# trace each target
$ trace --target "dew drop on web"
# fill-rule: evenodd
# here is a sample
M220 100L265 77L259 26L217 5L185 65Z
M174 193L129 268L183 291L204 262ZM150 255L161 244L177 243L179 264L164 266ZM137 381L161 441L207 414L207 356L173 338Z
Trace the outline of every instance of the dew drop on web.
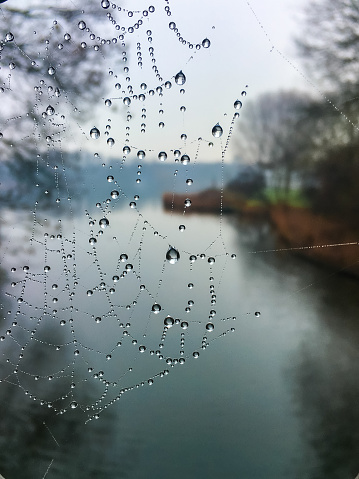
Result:
M223 130L221 126L220 126L218 122L212 129L212 135L216 138L221 137L223 133Z
M166 254L166 258L169 263L172 264L176 264L180 257L178 250L172 247L170 247L167 252Z
M175 79L176 84L180 85L184 85L186 81L186 78L184 74L181 69L181 71L176 74Z
M91 138L96 139L98 139L100 136L100 130L99 132L98 128L94 127L90 130L90 134Z

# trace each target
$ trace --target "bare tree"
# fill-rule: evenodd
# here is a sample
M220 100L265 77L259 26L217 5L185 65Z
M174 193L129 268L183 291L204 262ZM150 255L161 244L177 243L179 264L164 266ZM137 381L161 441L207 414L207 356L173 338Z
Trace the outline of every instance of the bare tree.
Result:
M243 114L237 138L238 149L242 158L248 163L261 163L272 169L275 186L289 192L294 171L299 169L308 150L311 138L305 138L309 126L308 122L307 111L310 101L307 95L293 91L279 91L262 95L255 101L248 104Z

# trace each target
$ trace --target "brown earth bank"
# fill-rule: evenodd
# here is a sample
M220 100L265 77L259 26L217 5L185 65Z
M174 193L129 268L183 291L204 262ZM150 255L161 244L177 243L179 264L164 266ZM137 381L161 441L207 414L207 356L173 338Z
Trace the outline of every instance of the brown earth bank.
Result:
M359 277L359 247L358 242L359 234L359 230L346 223L343 223L338 220L332 220L313 213L309 208L296 208L283 205L277 205L270 208L270 218L272 223L280 235L290 248L299 248L293 252L303 255L312 260L334 268L343 272Z
M162 198L164 207L167 210L182 211L186 210L186 213L220 213L221 211L224 213L234 213L255 216L265 216L269 213L267 207L246 204L246 200L237 194L232 194L225 191L223 193L223 197L221 197L221 191L214 189L209 189L198 193L188 194L182 194L164 193ZM188 197L191 201L191 207L185 207L185 201Z

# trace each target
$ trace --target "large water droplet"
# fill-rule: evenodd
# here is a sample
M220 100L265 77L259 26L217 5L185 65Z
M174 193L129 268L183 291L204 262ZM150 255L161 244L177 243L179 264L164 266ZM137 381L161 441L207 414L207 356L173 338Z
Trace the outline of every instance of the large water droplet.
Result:
M76 401L72 401L70 404L70 407L73 409L77 408L78 405Z
M207 323L206 326L206 330L210 331L211 333L214 329L214 324L212 323Z
M179 252L174 248L172 247L170 247L166 254L166 258L167 260L170 264L174 264L179 260L180 256Z
M234 108L238 110L242 108L242 102L240 100L236 100L234 103Z
M169 316L165 318L164 323L165 326L169 327L173 326L174 322L174 319L171 317Z
M100 136L100 131L95 127L90 130L90 134L91 138L96 139L98 139Z
M137 157L140 159L146 158L145 157L145 152L143 150L139 150L137 153Z
M109 107L112 105L112 101L110 99L106 99L105 101L105 105Z
M56 71L54 67L52 66L51 65L48 69L48 74L50 75L54 75Z
M203 49L204 48L209 48L211 44L210 40L207 38L205 38L202 42Z
M86 23L82 20L78 23L78 27L80 30L84 30L86 27Z
M221 126L220 126L218 122L212 129L212 135L217 138L223 135L223 130Z
M110 5L110 1L108 0L102 0L101 3L102 8L107 9L108 9Z
M102 229L105 229L109 224L109 222L107 218L102 218L101 220L100 218L99 224Z
M127 106L129 106L131 103L131 99L129 97L125 97L123 100L123 103Z
M188 198L186 198L184 202L185 207L190 207L191 205L192 204L190 199Z
M115 143L114 139L112 138L108 138L107 143L111 148Z
M179 85L181 85L185 84L186 80L186 78L184 74L181 69L181 71L176 74L175 78L175 82Z
M46 108L46 113L50 116L51 116L55 113L55 109L50 105Z
M181 162L183 165L187 165L190 161L190 157L186 154L184 154L183 156L182 154L181 161Z
M167 159L167 155L166 152L162 151L158 154L158 159L161 161L165 161Z
M131 151L130 147L126 146L124 146L123 149L123 153L127 155L131 152Z
M120 193L116 190L112 190L114 191L111 191L111 197L114 199L118 198L119 194Z
M151 309L153 313L158 314L161 310L162 309L160 305L157 303L155 303L153 304Z
M8 41L9 42L14 40L14 34L13 36L12 32L8 32L5 37L6 41Z

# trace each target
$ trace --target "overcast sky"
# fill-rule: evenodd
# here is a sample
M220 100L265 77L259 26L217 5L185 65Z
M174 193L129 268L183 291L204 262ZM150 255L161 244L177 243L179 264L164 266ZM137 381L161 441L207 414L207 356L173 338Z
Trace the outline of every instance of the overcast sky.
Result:
M185 147L179 135L186 132L188 139L186 148L191 155L195 154L198 136L206 142L213 141L216 147L201 152L201 157L207 160L218 160L223 146L211 136L212 127L218 122L223 126L224 134L222 140L227 136L234 111L233 104L238 97L243 101L243 112L247 102L254 99L258 94L279 89L310 89L309 83L305 81L303 68L296 54L293 38L301 33L298 19L307 0L194 0L174 1L170 4L172 15L166 16L164 1L152 1L157 11L144 19L144 25L132 34L126 35L130 72L134 93L141 93L139 86L144 81L152 89L159 84L152 71L148 49L149 45L154 48L156 63L164 80L170 80L174 85L171 90L165 90L163 98L147 96L145 102L132 102L131 111L138 124L132 121L131 142L137 149L148 148L166 150ZM110 118L113 130L124 131L125 118L123 102L115 98L114 84L106 95L113 100L112 110L104 106L104 102L95 109L91 123L84 125L85 131L96 125L102 130ZM170 21L175 22L181 34L186 40L195 44L207 37L211 43L210 47L196 51L180 44L175 34L168 26ZM103 10L99 4L99 14L104 16L110 11L119 23L127 28L140 18L142 14L136 14L130 19L125 11ZM124 9L133 8L141 12L149 6L149 0L139 0L134 3L130 1L119 3ZM60 0L55 4L63 7L75 5L84 10L84 19L88 3L84 0ZM180 69L186 74L185 95L179 93L180 87L174 83L174 77ZM144 106L147 110L146 138L140 134L141 110ZM124 77L123 71L116 68L110 54L106 59L108 70L113 69L118 78ZM137 68L136 45L141 42L144 64L142 69ZM96 147L100 153L110 152L102 136ZM118 36L118 31L108 22L107 36ZM38 0L23 0L22 5L43 3ZM151 29L153 41L148 44L146 30ZM227 162L237 153L229 148ZM82 146L86 149L94 147L87 139ZM158 121L163 121L166 128L158 129ZM185 113L178 111L182 104L187 109ZM240 118L237 118L235 128L240 127ZM84 32L84 41L88 40L89 33ZM161 108L164 112L160 119L158 112ZM242 91L248 92L245 97L241 95ZM120 51L115 46L113 52ZM11 6L11 0L5 4Z

